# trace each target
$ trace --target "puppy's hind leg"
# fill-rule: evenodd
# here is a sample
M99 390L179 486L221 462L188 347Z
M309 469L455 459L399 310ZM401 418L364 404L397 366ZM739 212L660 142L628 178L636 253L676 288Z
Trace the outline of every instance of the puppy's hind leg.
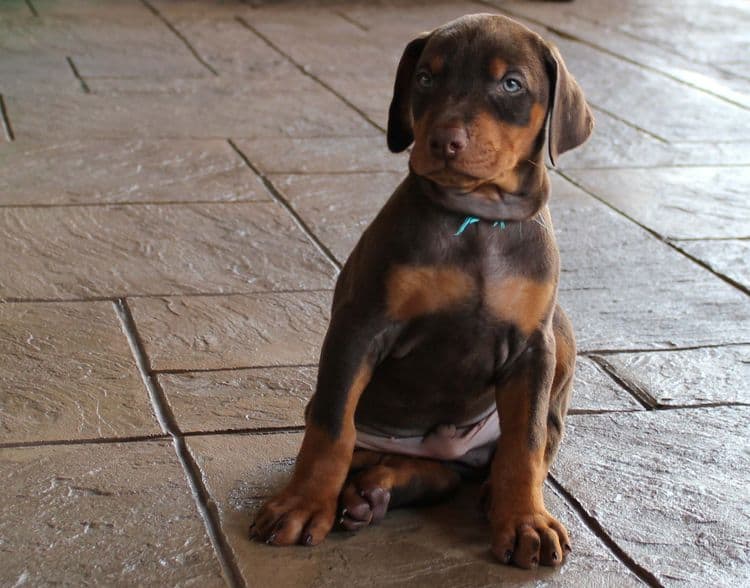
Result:
M387 510L410 505L434 503L447 497L458 487L460 480L459 473L439 461L377 452L368 450L357 450L354 454L351 471L339 498L340 514L339 523L346 530L355 531L371 524L376 524L384 518Z

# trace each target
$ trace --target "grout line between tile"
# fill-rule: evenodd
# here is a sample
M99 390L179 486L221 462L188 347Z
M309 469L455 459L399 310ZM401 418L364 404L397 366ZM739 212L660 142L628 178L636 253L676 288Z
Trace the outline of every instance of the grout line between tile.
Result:
M588 356L606 375L620 387L630 394L633 398L647 410L653 410L657 407L658 403L647 391L620 376L611 364L602 357L594 356Z
M1 93L0 95L0 118L4 132L8 141L14 141L15 137L14 133L9 117L4 97Z
M63 439L32 441L0 442L0 449L52 446L73 446L78 445L101 444L129 443L134 442L148 442L169 440L171 438L166 434L119 437L101 438L71 439Z
M259 38L271 48L282 56L293 65L304 75L311 79L335 96L358 114L373 127L384 133L385 129L371 118L368 114L358 107L347 98L324 81L295 60L245 19L239 16L235 16L236 20Z
M333 9L332 12L356 28L360 30L365 32L369 32L370 28L365 25L347 14L342 10L337 10Z
M215 76L219 76L218 71L202 58L198 51L193 46L185 36L165 17L162 14L156 7L151 4L149 0L141 0L141 3L165 25L174 35L178 37L198 62Z
M729 285L749 296L750 296L750 289L729 277L720 273L701 260L687 253L659 233L620 210L573 178L565 172L558 170L554 170L557 174L587 194L608 207L624 218L637 225L656 239L680 254L689 259Z
M624 550L616 542L602 526L594 516L590 514L580 502L559 482L549 473L547 480L554 489L574 510L583 522L606 547L612 552L615 557L643 582L652 587L659 588L663 586L656 576L637 562Z
M164 393L161 389L155 376L151 373L148 358L126 300L121 298L114 302L115 310L121 322L122 329L128 341L138 369L149 395L154 413L163 431L171 437L177 457L181 464L196 505L226 581L231 588L240 588L246 586L227 542L221 531L217 509L202 481L200 471L189 452Z
M183 374L206 373L255 370L282 369L285 368L318 368L318 363L301 363L299 364L279 364L240 366L236 367L204 368L189 368L161 369L151 370L156 375L176 375Z
M75 64L70 56L66 56L66 60L73 74L79 82L82 88L83 92L87 94L91 93L88 85L78 70Z
M670 143L667 139L642 127L607 109L591 102L591 100L587 100L592 109L600 112L639 132L647 135L661 143L666 145Z
M703 349L709 349L749 345L750 341L744 341L727 343L709 344L690 346L681 346L658 348L633 348L611 349L596 349L579 351L578 355L589 357L596 355L607 355L637 353L654 353L680 351L685 351Z
M25 0L25 2L30 11L32 15L33 16L38 18L39 14L37 10L31 1L32 0Z
M89 207L110 208L125 206L178 206L201 205L235 205L268 203L274 201L270 198L265 199L247 199L225 200L170 200L148 201L122 201L100 202L47 203L25 204L0 204L0 209L18 208L21 209L35 208L40 209L73 208L85 208Z
M147 293L149 294L127 293L77 298L78 297L62 298L44 298L0 297L0 304L70 303L112 301L119 298L142 299L155 299L179 297L186 298L201 298L239 296L252 296L282 294L332 292L334 288L312 288L310 289L283 289L248 291L207 292Z
M231 138L226 140L231 147L245 163L261 180L269 192L278 203L291 215L298 226L333 266L338 271L342 270L342 266L333 253L317 236L295 209L273 183L248 157L236 144Z

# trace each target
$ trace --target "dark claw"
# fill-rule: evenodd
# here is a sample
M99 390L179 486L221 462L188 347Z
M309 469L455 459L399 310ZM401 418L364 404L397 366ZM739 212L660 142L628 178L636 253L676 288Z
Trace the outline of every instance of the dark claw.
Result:
M272 544L275 539L277 535L275 531L268 536L268 537L265 542L267 544Z
M311 534L310 533L306 533L303 537L302 543L307 546L313 545L312 544L313 539Z
M504 555L504 563L508 564L511 560L513 555L513 551L511 550L507 550Z
M557 552L553 552L551 557L552 561L556 561L558 560L558 556Z
M565 549L566 553L570 553L572 550L570 544L566 543L564 546L564 551Z
M531 562L532 566L537 566L539 562L538 556L537 558L536 556L532 558Z

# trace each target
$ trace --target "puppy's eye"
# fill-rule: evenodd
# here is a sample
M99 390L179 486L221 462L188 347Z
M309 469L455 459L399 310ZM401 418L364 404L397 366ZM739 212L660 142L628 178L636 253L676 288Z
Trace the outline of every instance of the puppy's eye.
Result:
M517 78L513 77L507 77L502 80L500 85L502 90L510 94L515 94L519 92L523 89L523 85Z
M423 70L416 74L416 81L419 86L423 88L430 88L433 83L433 79L429 72Z

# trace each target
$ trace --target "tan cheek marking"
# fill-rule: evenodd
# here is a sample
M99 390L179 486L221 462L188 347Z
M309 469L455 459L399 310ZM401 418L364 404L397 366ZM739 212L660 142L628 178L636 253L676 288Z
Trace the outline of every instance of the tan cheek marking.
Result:
M510 322L518 326L524 334L529 335L539 326L549 310L554 290L554 282L540 282L521 277L512 277L488 283L485 292L485 304L493 315L502 320Z
M439 311L468 298L474 290L474 281L468 274L457 268L421 266L400 266L391 271L387 280L387 311L389 316L398 320L407 320L414 317Z
M491 77L498 80L504 75L507 70L507 64L502 60L498 58L493 58L489 64L489 73Z

